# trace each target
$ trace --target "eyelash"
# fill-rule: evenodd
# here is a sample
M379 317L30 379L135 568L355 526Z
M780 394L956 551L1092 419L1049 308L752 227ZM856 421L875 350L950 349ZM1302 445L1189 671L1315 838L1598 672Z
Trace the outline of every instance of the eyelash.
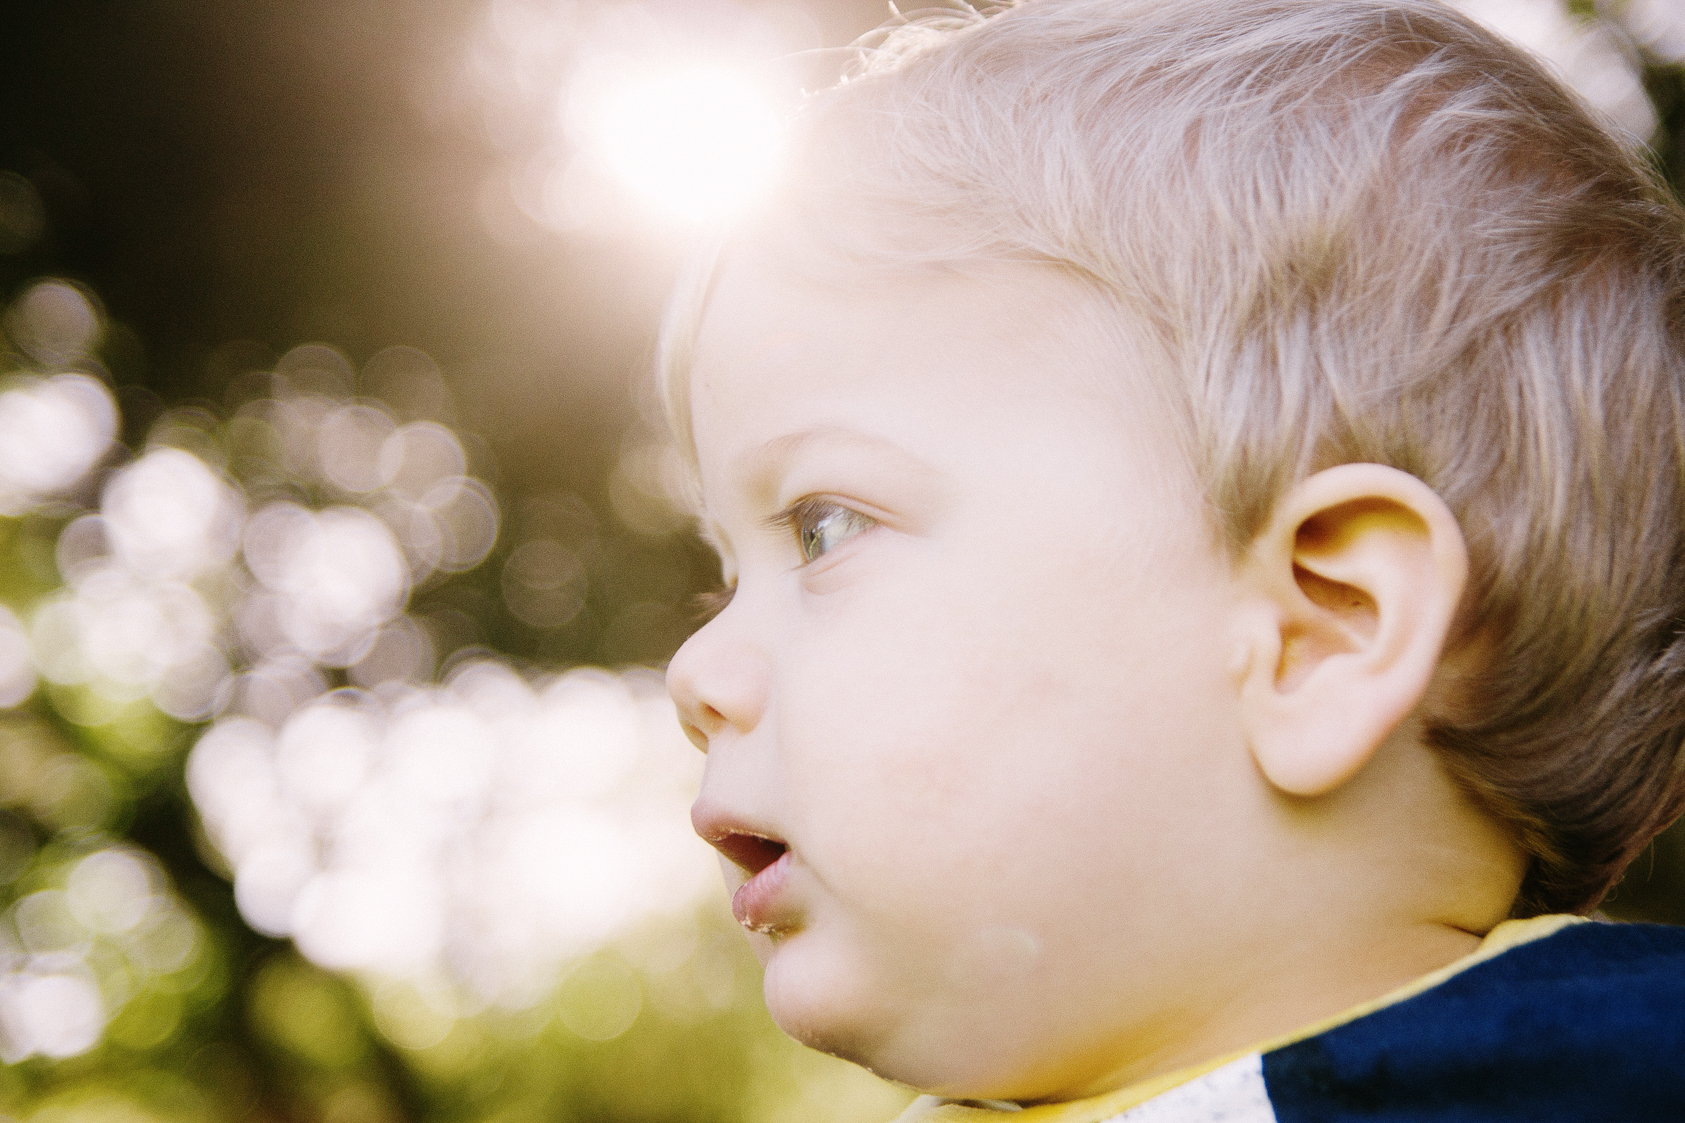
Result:
M704 624L716 617L728 607L736 593L736 586L734 582L697 594L693 601L699 624Z
M797 501L768 519L766 523L774 529L784 530L794 536L805 565L817 560L822 554L809 555L808 550L815 540L811 536L829 520L839 517L864 523L855 533L868 529L877 522L868 516L828 499L810 497ZM734 582L697 595L694 601L700 622L705 623L724 611L735 595L736 587Z
M852 528L851 538L876 524L870 517L827 498L809 497L797 501L767 521L772 527L785 529L794 536L805 566L823 556L823 551L810 552L823 543L824 528L834 520L860 524Z

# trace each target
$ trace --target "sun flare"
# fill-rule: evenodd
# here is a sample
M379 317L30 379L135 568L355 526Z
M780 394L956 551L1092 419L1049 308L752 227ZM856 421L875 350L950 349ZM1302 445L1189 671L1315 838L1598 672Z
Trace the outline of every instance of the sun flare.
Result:
M742 208L764 188L776 165L781 122L769 96L751 77L741 71L714 65L693 65L678 69L632 76L611 85L601 93L593 115L593 139L604 162L642 201L669 217L690 223L721 219Z

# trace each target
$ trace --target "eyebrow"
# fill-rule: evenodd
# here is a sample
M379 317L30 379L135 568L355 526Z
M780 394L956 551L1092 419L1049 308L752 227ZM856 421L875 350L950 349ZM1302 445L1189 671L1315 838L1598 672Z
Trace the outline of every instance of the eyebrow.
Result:
M936 468L886 437L845 426L828 425L811 427L774 438L742 456L734 466L747 480L752 491L762 493L770 490L776 477L792 457L811 445L835 443L856 446L867 452L892 457L899 465L933 482L942 474Z
M776 479L790 459L810 445L833 442L856 446L870 453L889 456L902 469L911 471L927 485L935 485L943 475L939 470L888 438L846 426L828 425L808 428L773 438L738 458L733 466L740 479L746 479L750 492L765 499L774 489ZM716 554L724 557L730 552L729 541L722 527L710 514L704 496L697 521L699 533Z

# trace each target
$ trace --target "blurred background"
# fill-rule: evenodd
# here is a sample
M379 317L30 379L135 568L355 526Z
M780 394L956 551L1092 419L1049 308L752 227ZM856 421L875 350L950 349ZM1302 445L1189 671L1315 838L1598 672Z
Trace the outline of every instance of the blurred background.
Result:
M694 625L693 600L717 571L667 499L674 474L646 377L662 299L697 227L747 204L775 157L778 118L839 70L845 45L887 16L878 0L22 0L0 13L0 1063L0 1117L36 1121L866 1121L892 1118L906 1094L784 1041L761 1010L758 971L727 911L711 851L690 835L686 811L701 769L662 692L659 669ZM1467 0L1466 9L1541 53L1677 184L1685 180L1685 9L1675 0ZM1633 869L1611 912L1685 923L1685 837L1674 831Z

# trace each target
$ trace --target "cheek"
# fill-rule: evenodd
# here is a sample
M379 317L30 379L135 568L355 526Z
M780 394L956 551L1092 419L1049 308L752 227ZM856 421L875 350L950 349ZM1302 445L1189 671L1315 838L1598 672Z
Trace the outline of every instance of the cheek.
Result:
M940 913L958 904L955 886L989 877L967 873L971 866L988 864L977 842L988 835L987 824L1002 815L994 737L1002 731L1001 701L976 676L993 663L955 640L953 608L924 598L891 598L875 592L871 605L860 598L805 633L797 648L780 661L779 725L793 840L818 877L856 913L882 914L903 933L947 923Z
M792 777L801 791L803 823L831 825L858 849L850 864L880 855L883 862L904 863L908 850L943 851L943 861L964 861L979 839L1032 798L1053 755L1082 755L1096 738L1116 734L1110 713L1094 713L1097 704L1113 704L1092 670L1104 656L1075 649L1068 631L1047 641L1038 604L939 594L933 590L902 597L876 591L870 605L862 598L811 630L782 665L786 680L776 691Z
M1187 788L1209 772L1199 760L1223 742L1222 676L1213 652L1217 618L1196 588L1147 589L1140 578L1077 560L1055 567L1044 556L1032 579L1007 584L951 567L910 580L836 593L835 612L819 613L782 666L789 676L777 692L803 824L822 834L805 842L817 859L834 853L838 868L866 879L929 880L932 892L945 894L975 866L982 884L995 885L1012 870L1102 843L1116 853L1120 817L1132 825L1131 860L1152 867L1161 851L1173 862L1177 824L1167 808L1190 806Z

